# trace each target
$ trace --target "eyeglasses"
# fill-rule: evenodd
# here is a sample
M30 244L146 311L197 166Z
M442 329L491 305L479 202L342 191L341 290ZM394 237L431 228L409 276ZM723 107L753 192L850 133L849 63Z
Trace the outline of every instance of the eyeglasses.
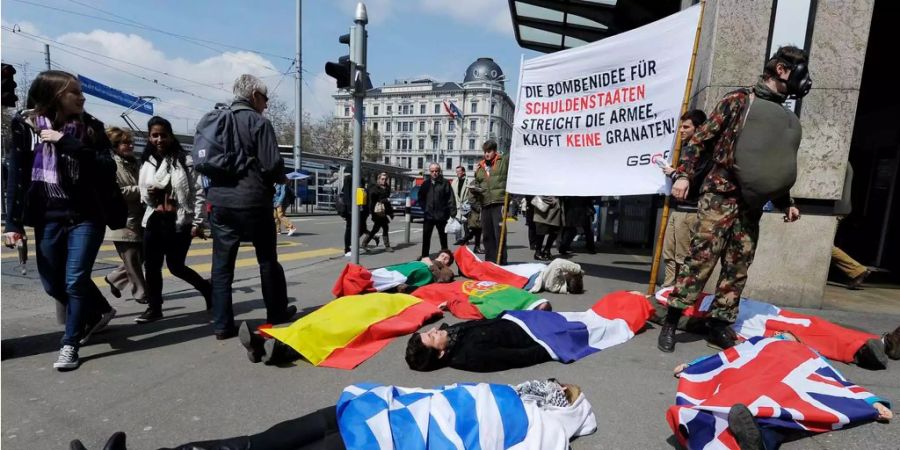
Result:
M261 96L264 100L266 102L270 101L269 100L268 96L265 94L261 92L257 91L256 93Z

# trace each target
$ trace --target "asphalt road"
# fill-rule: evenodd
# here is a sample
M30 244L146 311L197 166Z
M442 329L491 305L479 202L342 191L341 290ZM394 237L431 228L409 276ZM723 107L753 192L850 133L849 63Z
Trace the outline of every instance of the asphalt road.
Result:
M15 254L4 250L2 254L2 428L0 442L5 449L64 449L72 438L81 438L91 448L98 448L114 430L126 431L132 449L146 449L258 432L274 424L335 403L344 385L369 380L408 386L430 386L461 381L518 382L529 379L553 377L581 385L592 404L600 426L596 433L573 442L575 449L673 449L675 442L665 420L665 410L673 401L676 383L670 372L675 365L712 352L698 337L685 335L673 354L661 354L656 348L656 329L647 330L628 342L567 366L552 362L533 367L488 374L465 373L448 368L430 373L411 372L402 361L406 338L397 339L381 352L352 371L313 367L302 360L282 368L250 364L238 340L215 341L200 296L181 281L165 277L164 321L138 326L132 321L144 308L130 300L108 298L119 313L108 329L81 350L82 368L62 374L52 369L61 336L52 301L43 293L32 262L25 277L18 275ZM301 309L326 303L335 277L345 263L342 247L343 220L334 216L295 218L300 234L279 239L279 255L287 273L289 297ZM588 271L585 295L548 295L556 310L584 310L605 294L618 289L643 289L649 272L648 257L623 251L573 257ZM871 424L787 443L784 449L900 449L900 428L895 424ZM241 251L234 285L237 320L262 320L265 315L252 247ZM888 399L900 400L900 362L894 361L888 370L875 372L835 363L849 379ZM822 310L815 313L842 324L880 333L900 325L900 314L871 314ZM419 253L420 225L413 225L413 245L403 246L402 222L393 226L392 242L400 247L397 252L365 255L362 264L373 267L414 259ZM528 262L527 242L522 223L512 223L510 262ZM197 241L192 248L188 263L202 274L208 274L211 242ZM117 263L112 247L103 247L93 276L99 279ZM438 249L436 236L432 248Z

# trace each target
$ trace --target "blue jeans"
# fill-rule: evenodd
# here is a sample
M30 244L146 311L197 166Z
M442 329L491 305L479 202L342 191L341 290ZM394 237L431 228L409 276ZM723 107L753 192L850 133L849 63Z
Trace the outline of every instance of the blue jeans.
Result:
M86 320L108 311L112 309L91 278L93 266L105 233L105 227L94 222L84 221L79 223L59 222L51 222L35 227L36 254L38 271L43 287L48 294L66 307L67 315L62 345L71 345L77 347Z
M220 332L235 328L232 298L232 286L237 255L241 241L251 241L254 247L259 268L262 294L267 312L267 322L272 323L278 320L283 320L287 306L286 280L282 266L278 263L276 246L277 242L273 217L269 208L240 209L214 206L209 214L213 241L212 270L212 301L215 330Z

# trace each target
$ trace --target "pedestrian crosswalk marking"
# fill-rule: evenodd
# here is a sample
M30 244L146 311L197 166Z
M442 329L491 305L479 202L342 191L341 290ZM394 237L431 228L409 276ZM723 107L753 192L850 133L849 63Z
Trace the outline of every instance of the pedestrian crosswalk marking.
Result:
M212 239L206 240L193 240L191 248L193 249L188 252L187 256L195 256L210 255L212 251ZM17 251L4 249L2 255L2 259L8 259L17 258ZM285 241L281 241L277 243L277 247L289 247L305 245L299 242ZM108 252L115 252L115 244L106 244L100 246L99 253ZM252 243L246 242L241 244L240 252L248 251L253 249ZM35 250L29 250L29 261L36 257ZM116 253L112 254L118 262ZM98 257L98 261L105 259ZM195 247L207 246L202 248Z
M319 257L323 257L343 255L345 253L340 248L327 248L279 254L278 261L282 263L286 262ZM241 268L252 267L258 264L256 257L247 258L237 259L235 263L235 269ZM212 264L211 262L199 264L189 265L189 267L203 276L210 272ZM92 280L99 285L104 282L104 276L93 277ZM163 278L172 277L170 273L167 269L163 271Z

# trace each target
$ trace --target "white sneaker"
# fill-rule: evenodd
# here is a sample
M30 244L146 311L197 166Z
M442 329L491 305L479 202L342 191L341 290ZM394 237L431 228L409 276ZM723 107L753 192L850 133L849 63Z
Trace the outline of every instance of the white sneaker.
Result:
M53 365L54 368L60 370L72 370L79 367L80 363L77 349L71 345L64 345L60 350L58 360Z
M79 340L79 345L85 345L89 340L92 335L104 329L115 316L117 312L115 308L111 308L111 310L106 313L102 314L98 322L88 329L85 334L83 338Z
M352 252L346 252L344 255L345 258L349 258L352 257Z
M295 227L294 229L290 229L287 233L287 236L293 236L295 235L297 231Z

